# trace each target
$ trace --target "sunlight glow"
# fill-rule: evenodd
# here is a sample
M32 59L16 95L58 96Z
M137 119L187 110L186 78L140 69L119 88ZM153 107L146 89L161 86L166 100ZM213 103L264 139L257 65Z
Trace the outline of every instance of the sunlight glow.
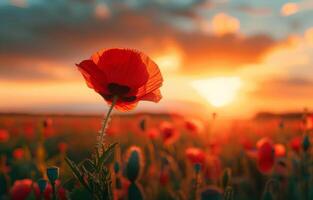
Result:
M169 45L162 53L152 56L155 61L159 66L162 70L167 71L177 71L181 67L182 61L182 56L183 56L181 51L175 44L169 43Z
M234 99L241 85L241 81L239 77L214 77L216 78L212 78L203 80L196 80L191 83L192 85L197 91L200 95L204 97L209 103L216 107L221 107L226 105L232 102Z

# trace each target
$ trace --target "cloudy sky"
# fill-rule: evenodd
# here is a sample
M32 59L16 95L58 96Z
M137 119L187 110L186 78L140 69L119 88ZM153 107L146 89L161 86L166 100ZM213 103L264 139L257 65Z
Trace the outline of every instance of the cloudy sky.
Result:
M160 67L165 80L162 90L164 98L159 104L141 103L138 110L168 111L182 110L193 112L207 110L207 114L214 111L231 116L252 116L255 112L262 111L284 112L285 111L301 111L304 107L313 108L313 0L306 0L289 2L285 0L266 1L262 0L66 0L0 0L0 112L35 112L96 113L107 109L101 97L88 88L74 65L102 48L120 47L135 48L147 53Z

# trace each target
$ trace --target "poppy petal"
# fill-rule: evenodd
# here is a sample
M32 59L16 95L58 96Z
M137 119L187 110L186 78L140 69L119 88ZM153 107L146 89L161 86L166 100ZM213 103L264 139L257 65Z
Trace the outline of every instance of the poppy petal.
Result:
M149 78L146 84L138 89L136 96L140 98L140 99L144 99L143 95L144 96L150 93L152 93L156 90L160 88L162 85L163 79L160 71L157 65L151 60L146 57L142 59L144 60L144 61L147 66L147 70L149 74ZM155 100L156 103L159 100ZM161 99L161 94L159 96Z
M138 88L145 84L148 80L149 76L146 66L142 59L143 54L138 52L134 50L126 49L111 49L107 50L102 51L102 55L100 51L92 58L97 61L97 55L100 55L99 60L97 63L98 66L106 75L108 83L116 83L120 85L124 85L136 90Z
M82 74L85 79L88 86L88 87L92 88L96 91L98 92L105 93L107 90L106 84L107 86L107 84L105 75L102 72L92 60L85 60L78 64L77 66L79 70Z
M161 100L162 96L160 91L159 89L155 91L147 94L142 97L141 96L141 100L156 102L159 102Z

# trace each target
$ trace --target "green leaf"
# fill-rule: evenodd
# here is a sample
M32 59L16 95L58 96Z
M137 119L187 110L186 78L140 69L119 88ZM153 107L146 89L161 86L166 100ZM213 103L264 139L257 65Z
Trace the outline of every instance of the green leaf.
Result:
M106 149L105 150L101 156L100 157L96 167L98 172L100 171L103 165L109 163L113 161L114 155L114 147L118 144L116 143L112 143L114 144L110 144L108 148Z
M76 178L88 191L92 192L89 187L87 183L85 181L83 177L83 176L78 168L75 163L68 158L66 156L65 160L68 165L71 169L73 173Z

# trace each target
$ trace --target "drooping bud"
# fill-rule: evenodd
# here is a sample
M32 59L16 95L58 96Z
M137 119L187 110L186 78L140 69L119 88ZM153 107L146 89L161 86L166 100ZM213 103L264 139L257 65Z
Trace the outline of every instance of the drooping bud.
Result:
M47 175L50 182L53 183L59 178L59 168L55 166L54 166L47 168Z

